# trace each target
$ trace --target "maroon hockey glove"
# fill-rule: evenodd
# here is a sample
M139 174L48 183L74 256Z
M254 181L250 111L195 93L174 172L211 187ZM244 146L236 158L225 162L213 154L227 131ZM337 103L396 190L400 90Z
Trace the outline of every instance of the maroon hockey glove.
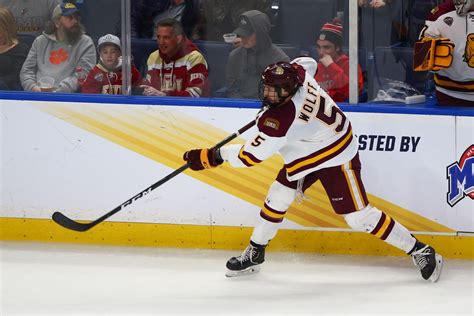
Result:
M185 152L183 156L183 160L187 161L191 169L196 171L200 170L213 168L223 163L223 159L221 158L219 150L214 148L209 149L195 149Z

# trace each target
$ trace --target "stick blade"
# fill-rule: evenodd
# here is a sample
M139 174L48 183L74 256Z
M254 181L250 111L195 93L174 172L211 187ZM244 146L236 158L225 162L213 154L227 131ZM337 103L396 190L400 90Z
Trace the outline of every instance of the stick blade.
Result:
M57 211L53 213L52 217L53 221L60 225L61 226L68 229L80 232L82 232L86 231L94 226L89 223L80 223L73 220L72 220L61 213Z

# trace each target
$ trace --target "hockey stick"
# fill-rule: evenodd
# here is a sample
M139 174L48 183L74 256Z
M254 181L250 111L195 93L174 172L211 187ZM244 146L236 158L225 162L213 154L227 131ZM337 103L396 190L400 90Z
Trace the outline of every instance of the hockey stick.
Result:
M56 223L68 229L80 232L86 231L92 228L131 204L137 200L148 194L152 191L184 171L190 166L186 163L171 173L142 191L104 215L94 221L87 223L83 223L72 220L60 212L57 211L53 213L52 218ZM219 148L231 141L255 125L255 121L252 121L237 131L221 141L214 146L215 148Z

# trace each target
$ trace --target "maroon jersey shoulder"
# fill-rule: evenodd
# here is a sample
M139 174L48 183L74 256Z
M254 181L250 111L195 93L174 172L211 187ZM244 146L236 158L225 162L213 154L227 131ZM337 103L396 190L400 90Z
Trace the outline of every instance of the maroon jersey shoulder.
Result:
M428 21L435 21L442 15L455 10L454 2L451 0L447 0L442 3L433 9L431 11L427 18Z
M290 100L282 105L274 108L270 108L262 114L258 120L258 129L265 134L272 137L281 137L285 136L288 130L292 124L294 120L296 111L294 103Z

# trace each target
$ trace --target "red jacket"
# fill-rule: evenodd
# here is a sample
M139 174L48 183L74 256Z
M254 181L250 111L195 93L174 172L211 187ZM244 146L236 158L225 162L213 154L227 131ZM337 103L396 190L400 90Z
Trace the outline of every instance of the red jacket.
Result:
M109 71L103 66L99 63L89 72L85 81L81 86L81 93L108 94L122 94L122 72L121 68L118 68L114 71ZM139 72L134 65L131 67L132 77L132 86L136 87L142 83L142 79Z
M318 83L329 95L335 102L343 102L349 99L349 57L343 53L339 58L332 63L329 67L325 67L322 63L318 63L317 72L315 76L315 79ZM358 70L359 95L363 89L363 78L361 69L359 64Z
M194 44L187 38L182 47L174 57L168 59L157 50L150 55L147 62L148 67L147 80L153 87L165 93L170 96L183 96L200 97L209 95L208 72L207 62Z

